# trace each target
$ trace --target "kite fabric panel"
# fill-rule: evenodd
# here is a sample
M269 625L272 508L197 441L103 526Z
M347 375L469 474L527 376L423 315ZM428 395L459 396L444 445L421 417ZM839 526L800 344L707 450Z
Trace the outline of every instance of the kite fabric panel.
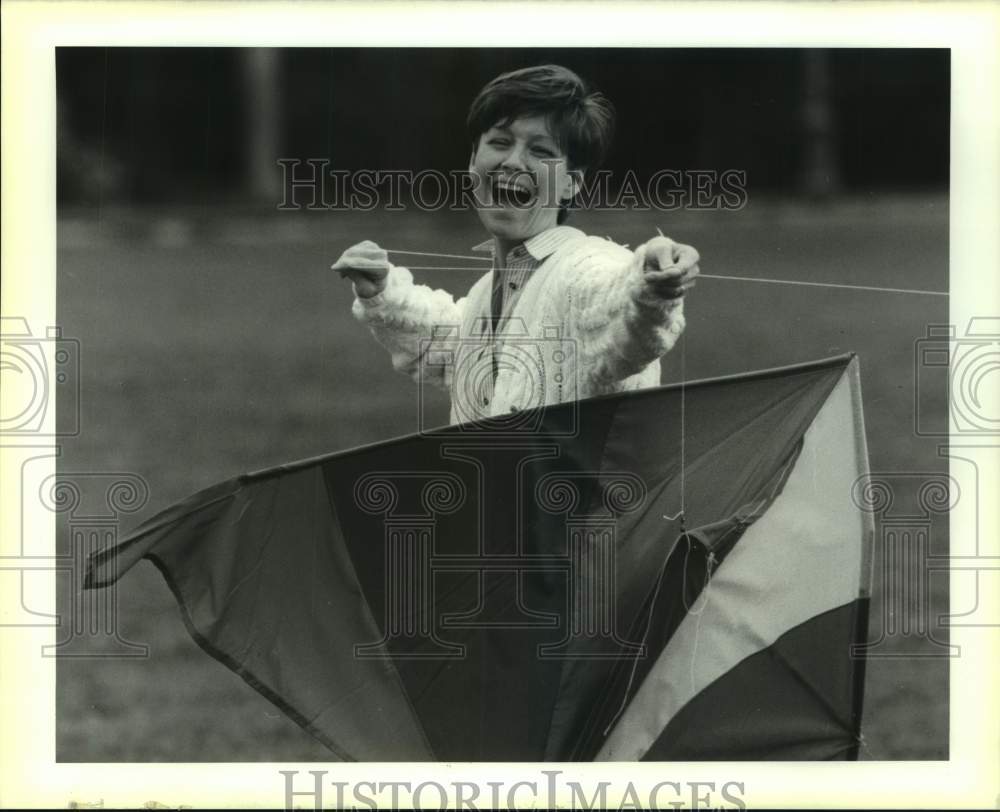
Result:
M178 602L186 628L197 642L346 761L480 761L838 759L858 756L864 660L851 658L850 646L866 636L872 518L851 501L854 486L868 473L856 359L845 356L798 366L597 398L427 432L241 476L201 492L149 519L118 545L91 556L87 587L108 587L144 557L159 567Z

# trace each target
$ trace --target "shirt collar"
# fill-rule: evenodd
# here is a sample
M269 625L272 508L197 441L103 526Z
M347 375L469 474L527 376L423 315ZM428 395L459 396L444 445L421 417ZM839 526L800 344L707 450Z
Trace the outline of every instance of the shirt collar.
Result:
M583 235L580 230L569 226L555 226L532 237L523 243L524 249L537 261L541 262L553 253L561 246L569 240ZM475 246L470 250L493 254L495 245L493 238Z

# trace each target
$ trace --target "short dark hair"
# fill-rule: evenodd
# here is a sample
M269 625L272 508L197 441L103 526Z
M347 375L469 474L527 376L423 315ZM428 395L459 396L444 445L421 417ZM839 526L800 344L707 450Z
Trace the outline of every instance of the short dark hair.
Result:
M609 99L572 71L564 67L550 64L525 68L502 74L491 81L483 88L472 103L467 118L467 130L475 150L481 135L497 124L507 124L519 117L541 115L548 116L551 131L565 153L571 169L582 169L589 175L601 165L612 142L615 125L615 110Z

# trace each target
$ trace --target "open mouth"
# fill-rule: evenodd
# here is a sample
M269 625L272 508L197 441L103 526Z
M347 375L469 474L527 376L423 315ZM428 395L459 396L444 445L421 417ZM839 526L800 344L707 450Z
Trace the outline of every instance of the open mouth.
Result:
M511 206L521 208L529 207L536 197L532 191L520 185L502 180L496 180L491 183L492 199L501 206Z

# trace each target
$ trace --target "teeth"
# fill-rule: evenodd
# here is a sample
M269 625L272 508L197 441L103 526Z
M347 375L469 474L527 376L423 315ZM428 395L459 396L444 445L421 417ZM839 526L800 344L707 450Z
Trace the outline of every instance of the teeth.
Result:
M534 195L533 191L526 187L504 181L495 181L495 189L499 192L511 195L516 201L520 201L525 205L533 199Z
M494 182L498 187L508 189L522 190L527 191L528 187L522 184L514 183L504 180L498 180Z

